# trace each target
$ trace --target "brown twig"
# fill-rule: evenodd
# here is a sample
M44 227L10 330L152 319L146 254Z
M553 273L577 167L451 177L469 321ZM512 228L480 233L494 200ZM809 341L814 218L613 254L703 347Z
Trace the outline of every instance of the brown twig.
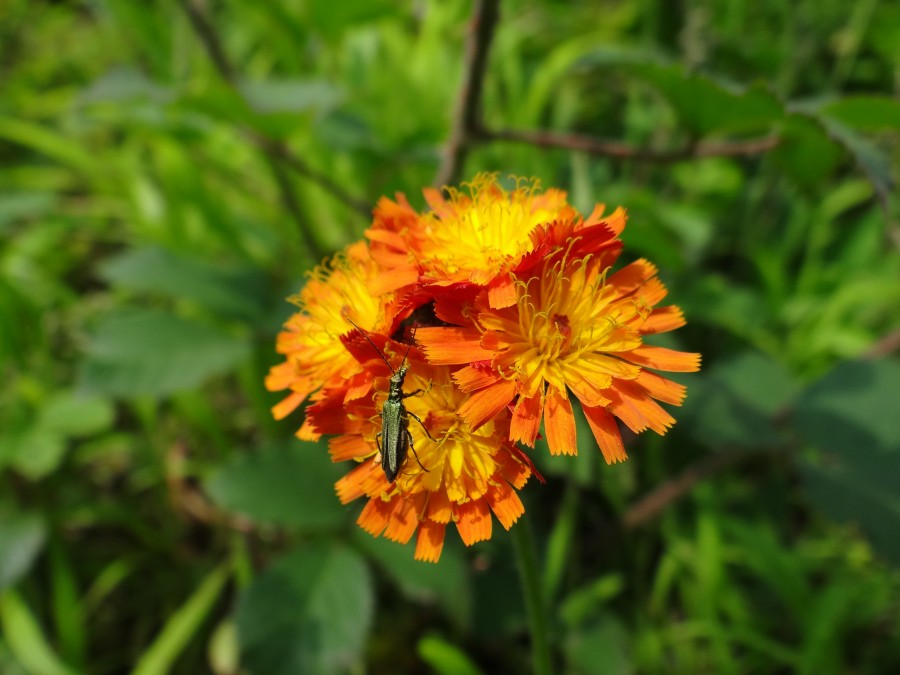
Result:
M787 451L783 448L767 448L762 450L717 452L702 459L690 466L677 476L654 489L629 507L622 519L623 526L627 529L634 529L646 524L660 514L670 505L687 494L699 483L715 475L730 469L737 465L772 454L782 454Z
M619 141L602 139L580 134L543 131L478 129L472 134L473 138L484 141L500 141L525 143L545 148L559 148L585 152L591 154L626 159L657 162L670 162L693 158L716 156L750 156L760 154L775 148L781 140L778 136L766 136L752 139L688 144L681 148L668 151L661 151L639 148Z
M372 213L368 204L348 193L326 175L316 170L291 151L286 144L266 137L254 130L244 130L246 137L272 160L280 162L308 180L317 184L351 209L367 217ZM219 75L231 88L241 96L237 72L227 55L217 34L207 16L203 0L179 0L204 49ZM295 196L286 194L290 187L287 181L279 179L279 189L282 195L282 200L296 219L301 213ZM316 248L303 222L298 222L306 244L310 251L315 252Z
M457 182L466 155L473 140L479 135L478 131L481 126L481 105L483 86L490 47L499 17L499 0L477 0L472 16L468 41L465 68L451 134L444 150L442 162L435 179L435 186L440 187Z

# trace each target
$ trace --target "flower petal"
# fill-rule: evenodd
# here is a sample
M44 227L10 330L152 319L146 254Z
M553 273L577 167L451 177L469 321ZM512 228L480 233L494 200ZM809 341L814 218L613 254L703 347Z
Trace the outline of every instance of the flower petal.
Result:
M462 391L469 392L489 386L499 381L500 377L491 367L490 361L479 361L464 367L454 372L452 376L454 380Z
M317 442L321 437L321 433L316 431L309 417L306 417L301 426L294 435L300 440L308 442Z
M377 451L365 441L361 435L341 435L329 438L329 452L332 462L338 462L366 457L375 453Z
M532 465L530 458L515 445L511 445L508 452L501 453L500 458L500 470L501 474L506 481L516 489L521 489L525 484L533 472L538 478L542 484L546 481L537 472Z
M648 280L654 277L657 273L657 267L645 259L639 259L617 271L608 278L607 283L615 286L618 291L622 294L628 294L638 289Z
M681 405L686 395L686 387L661 376L648 370L643 370L636 380L636 382L647 391L649 395L658 400L674 405Z
M373 295L377 296L386 294L411 285L415 284L419 277L419 271L417 266L410 264L403 267L394 266L393 268L374 277L370 282L370 288Z
M489 360L493 357L493 352L483 349L480 343L481 335L476 329L456 327L425 327L417 330L416 335L416 341L422 346L430 363L434 365L451 365L469 363L473 361Z
M608 374L592 374L589 378L586 370L575 368L565 368L564 375L566 384L584 406L594 407L606 405L611 401L601 393L612 384L612 376Z
M507 484L501 484L487 494L487 498L493 512L503 527L508 530L524 512L524 506L515 491Z
M675 372L694 372L699 370L701 358L699 353L682 352L661 347L646 345L621 354L622 357L634 363L658 370L663 370Z
M472 394L459 409L457 413L468 423L473 430L478 428L506 407L512 400L516 391L516 382L503 380Z
M388 524L395 506L393 501L386 501L379 499L371 499L365 505L356 522L365 531L372 535L377 537L384 531Z
M288 388L296 381L298 377L296 373L296 364L291 361L286 361L272 367L265 379L265 386L268 391L280 391Z
M447 494L446 490L438 490L429 493L429 497L426 512L426 520L430 520L437 523L446 524L450 522L452 518L452 506Z
M542 393L539 391L530 397L521 396L514 407L510 428L510 433L509 437L511 441L524 443L530 446L534 445L535 440L539 434L541 417L543 410Z
M599 407L592 408L584 407L583 410L604 458L608 464L625 461L627 456L618 426L614 418L605 408Z
M372 461L368 461L356 467L336 482L335 489L338 497L342 504L346 504L364 495L377 493L380 485L387 486L387 482L378 463Z
M514 279L508 274L501 274L494 278L488 285L488 303L490 307L496 309L508 307L514 305L517 299L516 289Z
M472 500L457 507L456 513L457 519L456 523L457 529L464 544L469 547L476 542L490 539L492 527L489 507L483 500Z
M548 444L552 455L577 455L576 426L571 404L566 393L550 386L547 391L544 408L544 421Z
M682 326L686 323L683 313L679 307L673 305L654 309L648 316L644 322L640 327L640 334L657 334L667 332L678 328Z
M306 392L293 392L277 404L272 409L273 417L277 420L281 420L294 411L306 399Z
M404 543L408 542L417 529L419 525L418 511L416 505L418 494L414 497L408 498L400 498L393 500L396 504L384 533L385 537L393 541Z
M445 537L446 524L426 520L420 524L415 550L414 558L420 561L437 563L440 557Z
M668 429L675 421L673 417L654 401L650 397L644 389L638 385L628 381L617 381L610 391L612 402L609 407L610 412L623 421L634 433L639 433L649 428L661 435L665 434Z

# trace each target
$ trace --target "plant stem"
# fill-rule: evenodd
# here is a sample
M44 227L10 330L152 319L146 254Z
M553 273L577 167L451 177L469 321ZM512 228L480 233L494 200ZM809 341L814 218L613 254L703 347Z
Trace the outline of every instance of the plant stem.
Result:
M551 675L552 671L545 603L542 593L532 532L529 523L527 521L518 523L510 531L519 568L532 642L532 651L535 675Z

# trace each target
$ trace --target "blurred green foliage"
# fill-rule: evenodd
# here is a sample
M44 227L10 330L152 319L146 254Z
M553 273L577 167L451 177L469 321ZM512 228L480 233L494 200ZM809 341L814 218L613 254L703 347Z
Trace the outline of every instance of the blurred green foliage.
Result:
M293 308L284 302L316 261L360 236L368 221L359 208L272 151L279 144L363 205L402 190L416 206L436 172L459 93L469 2L278 1L5 0L0 6L0 446L0 668L3 674L435 672L450 675L527 670L525 615L506 533L469 550L450 540L438 567L414 562L410 548L372 539L353 525L359 506L340 507L331 487L345 467L330 465L325 449L293 440L291 424L272 422L262 378L275 361L274 334ZM900 158L900 5L876 0L566 2L505 0L483 91L488 127L574 131L656 151L689 150L682 159L656 163L495 141L474 146L464 169L537 177L586 211L597 201L629 208L625 257L651 257L689 321L676 346L704 353L704 372L683 378L690 393L669 436L629 438L629 463L607 468L591 446L574 458L536 457L550 483L525 489L526 525L536 532L558 672L879 673L900 671L900 426L896 419L900 369L890 339L900 324L900 209L892 189ZM204 10L232 70L230 83L218 73L184 7ZM690 149L757 138L776 139L773 149L741 156L694 156ZM641 496L683 479L691 491L640 518Z

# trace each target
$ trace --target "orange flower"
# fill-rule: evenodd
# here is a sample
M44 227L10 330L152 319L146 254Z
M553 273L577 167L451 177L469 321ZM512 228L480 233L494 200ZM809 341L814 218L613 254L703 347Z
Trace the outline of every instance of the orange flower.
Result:
M547 259L529 277L515 282L515 305L499 309L492 308L483 296L476 299L472 325L452 328L437 327L420 329L418 336L430 363L445 365L468 364L453 373L462 390L475 393L459 408L459 415L475 429L515 401L509 439L534 445L542 418L552 454L577 454L575 421L568 392L573 392L580 402L607 463L625 460L626 454L614 416L637 433L649 428L663 435L675 421L655 400L679 405L684 397L684 387L647 370L691 371L698 370L700 355L644 345L643 335L668 331L685 324L679 308L672 306L653 309L667 293L656 277L656 267L641 259L607 278L604 263L590 256L574 259L567 252Z
M409 428L414 444L396 482L390 484L382 471L375 435L381 429L378 414L388 394L387 369L376 378L374 395L357 401L342 413L332 405L313 405L309 411L311 423L319 432L340 434L330 441L330 451L334 461L357 460L360 464L336 484L336 491L343 504L366 495L369 499L357 522L369 533L404 543L418 530L415 559L437 562L441 554L446 526L453 522L466 546L491 537L491 511L508 530L525 510L515 491L524 485L531 473L530 463L508 439L509 415L501 413L474 430L455 412L467 397L455 384L448 368L428 366L413 349L408 358L407 391L421 389L423 393L403 399L408 411L422 420L430 435L426 434L415 419L409 418ZM405 350L404 345L386 343L388 360L398 360Z
M540 261L557 243L560 229L574 236L592 227L592 236L582 238L597 250L606 247L617 251L622 245L615 240L624 225L624 211L618 210L604 220L602 206L598 206L586 222L566 201L566 193L552 188L542 193L536 180L520 180L515 189L508 191L499 186L497 174L479 174L468 185L469 195L448 187L449 199L445 199L438 190L429 188L422 191L432 211L419 216L401 194L396 203L383 197L375 211L373 225L365 234L373 243L374 255L385 268L392 271L383 288L390 289L416 281L436 293L438 288L461 284L471 284L489 288L488 300L491 307L505 307L515 301L510 275L521 275Z
M265 383L270 390L291 392L272 409L280 420L310 398L298 436L307 440L328 434L332 460L358 463L335 487L343 504L364 496L368 500L357 522L369 533L405 543L417 532L416 559L438 561L448 524L454 523L466 546L491 537L492 513L507 530L525 510L517 494L535 471L516 443L535 444L542 420L551 453L574 454L578 448L570 392L578 399L607 462L623 461L626 455L616 418L637 433L649 428L661 434L675 421L656 401L680 405L686 390L652 371L690 371L699 368L699 355L646 345L644 336L676 329L685 322L677 306L656 307L667 293L650 262L639 260L611 275L609 271L621 251L626 212L618 208L606 217L600 205L585 220L558 190L540 191L535 181L520 181L512 191L501 188L495 175L481 174L468 185L469 193L424 191L432 211L419 215L400 194L395 201L381 199L367 238L315 269L295 302L300 308L278 336L277 348L286 360L272 368ZM389 393L389 379L403 365L408 366L402 401L409 415L410 450L393 482L380 467L381 411Z
M286 361L271 368L265 383L270 391L290 390L290 394L273 408L275 419L282 419L295 410L310 394L326 385L368 389L368 376L341 343L339 337L354 329L346 317L350 317L367 330L389 333L401 317L396 316L397 308L393 294L373 295L368 286L380 271L363 241L350 246L327 263L317 267L310 273L307 284L299 294L291 299L301 310L290 318L277 339L277 351L285 355ZM299 433L304 439L316 438L304 427Z

